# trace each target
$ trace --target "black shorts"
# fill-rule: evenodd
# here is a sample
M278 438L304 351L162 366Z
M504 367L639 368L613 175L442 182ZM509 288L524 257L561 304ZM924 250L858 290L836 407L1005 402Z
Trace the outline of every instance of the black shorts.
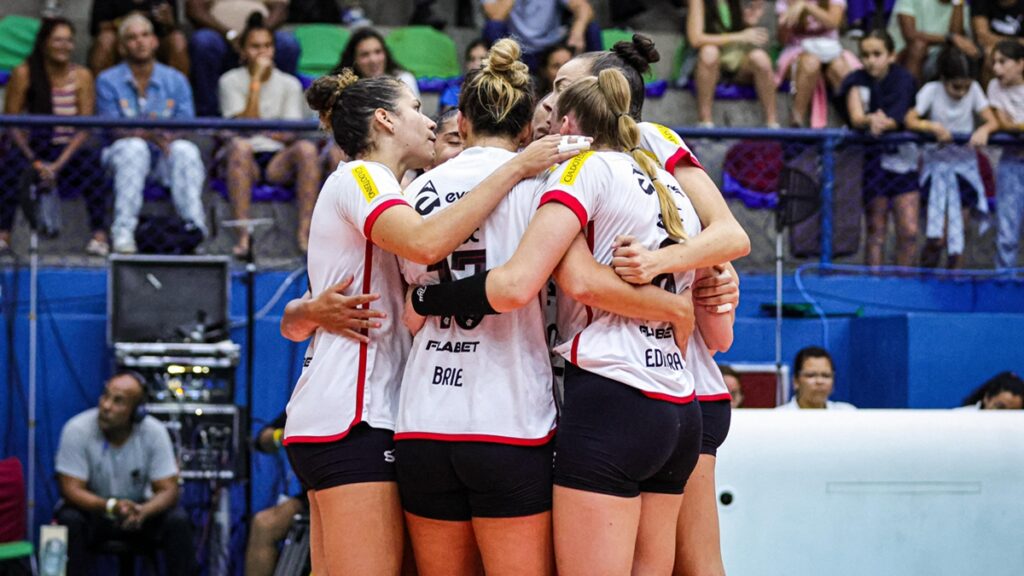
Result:
M259 178L258 182L268 182L267 173L267 169L271 161L278 152L274 152L258 152L254 153L254 160L259 171Z
M566 363L564 401L556 442L554 484L564 487L624 497L633 497L645 492L681 494L690 475L696 464L701 444L701 416L696 402L680 404L649 398L635 388L586 371Z
M337 486L365 482L396 481L393 430L373 428L364 422L353 427L345 437L336 441L324 443L294 443L286 446L288 457L294 471L305 490L323 490Z
M702 441L700 454L716 456L718 447L722 445L728 435L731 419L731 405L729 400L720 400L716 401L699 402L702 418Z
M553 441L540 446L519 446L482 442L456 442L429 440L400 440L396 442L397 472L402 505L407 512L430 519L453 521L467 521L474 517L495 518L522 517L549 511L552 505L552 479Z

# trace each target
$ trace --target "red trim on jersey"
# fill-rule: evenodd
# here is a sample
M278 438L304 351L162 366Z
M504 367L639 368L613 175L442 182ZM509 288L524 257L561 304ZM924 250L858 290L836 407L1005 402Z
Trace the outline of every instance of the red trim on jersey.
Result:
M578 366L578 362L577 357L579 342L581 333L577 333L574 337L572 343L570 354L570 362L573 364Z
M286 446L297 443L326 443L340 440L346 437L351 430L358 424L361 423L361 420L357 420L352 422L348 428L342 432L337 434L326 436L291 436L284 439L282 444Z
M362 418L368 349L368 343L360 343L358 365L356 399L356 405L353 419L343 432L336 434L324 436L290 436L284 439L282 445L288 445L295 443L324 443L341 440L358 424L362 422ZM374 244L368 239L365 243L364 270L362 288L362 294L370 294L370 287ZM369 307L368 303L359 306L361 310ZM382 212L386 208L379 207L374 213ZM367 334L367 328L359 330L363 335ZM395 205L395 201L390 201L391 205Z
M674 170L679 161L685 159L690 166L696 167L705 170L701 163L697 159L686 147L681 147L666 161L665 168L668 173L674 173Z
M729 401L732 399L730 393L726 392L722 393L707 395L697 395L697 399L702 402Z
M365 221L363 230L365 238L368 240L372 239L371 233L374 225L381 214L386 210L397 205L410 205L403 199L394 198L396 199L387 200L378 205L370 214Z
M650 398L668 402L675 404L685 404L693 402L697 397L695 392L685 397L678 397L667 394L651 392L641 390L642 394Z
M478 434L452 434L421 432L409 432L397 433L393 436L396 441L405 440L432 440L458 442L482 442L521 446L540 446L548 443L555 436L555 429L552 429L546 436L535 439L528 439L496 435Z
M581 228L586 227L589 219L586 211L578 199L563 191L559 190L552 190L543 194L538 207L550 202L556 202L565 206L574 212L580 223Z

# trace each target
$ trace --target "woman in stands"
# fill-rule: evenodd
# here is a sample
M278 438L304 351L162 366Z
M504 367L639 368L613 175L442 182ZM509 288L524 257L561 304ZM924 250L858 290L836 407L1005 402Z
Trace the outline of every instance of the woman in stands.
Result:
M327 121L338 145L353 160L338 168L325 183L313 212L308 258L309 280L314 303L323 293L336 292L345 299L359 298L364 309L372 306L385 314L377 320L360 318L354 326L362 338L352 339L309 325L304 336L314 336L306 355L303 372L290 399L284 442L294 469L308 491L311 511L311 544L314 572L328 574L397 574L402 562L402 521L394 470L393 431L400 376L409 347L408 336L392 324L401 310L402 286L396 255L423 264L437 262L471 235L514 183L572 155L557 153L558 137L539 141L499 168L455 206L425 222L403 198L395 175L429 164L433 156L433 123L420 112L420 103L403 83L389 76L359 79L348 69L339 74L318 79L307 93L308 103ZM367 341L365 332L374 324L380 325L373 340ZM295 337L303 332L300 319L287 332Z
M963 402L961 409L972 410L1001 410L1006 409L1017 410L1024 409L1024 379L1012 372L1007 371L998 374L987 381L972 392Z
M641 147L651 153L667 171L672 172L696 210L705 229L685 244L678 244L654 251L647 250L629 238L618 238L613 264L625 280L637 284L647 284L659 274L700 269L693 294L697 306L698 332L689 344L686 360L693 368L697 393L701 403L704 434L697 466L689 481L679 519L676 573L691 574L707 569L715 573L723 572L719 542L714 472L716 451L727 435L731 415L728 390L711 360L711 350L725 350L731 345L733 321L738 300L738 277L731 265L719 265L749 253L749 239L733 216L718 189L677 134L664 126L640 121ZM633 43L619 42L610 51L584 53L563 66L555 80L556 92L581 77L612 68L620 70L629 81L631 93L631 114L639 123L644 96L642 76L659 57L651 41L642 35L634 35Z
M33 184L42 189L79 190L85 197L92 237L85 249L89 254L104 256L109 252L107 232L108 187L100 165L97 146L86 146L90 132L63 126L27 130L13 129L10 133L15 146L4 157L5 174L0 180L0 253L9 251L18 192ZM14 68L6 91L5 114L36 114L66 116L89 116L94 114L95 99L94 80L88 69L71 62L74 45L74 28L68 20L61 18L43 19L33 49L26 62Z
M420 95L416 78L409 72L401 68L394 60L386 44L383 36L373 28L365 27L359 29L353 33L346 47L334 72L338 73L345 68L349 68L360 78L373 78L384 75L393 77L403 82L410 90L417 99Z
M698 106L699 126L713 127L712 108L716 87L723 70L727 77L741 84L753 84L763 109L765 126L778 127L776 104L776 87L771 58L764 49L771 43L768 31L759 24L765 5L764 0L755 0L742 6L740 0L695 0L689 3L686 25L687 41L697 53L694 76Z
M790 401L776 408L785 410L796 409L828 409L841 410L856 409L854 405L848 403L828 400L834 388L835 373L833 360L830 354L823 348L812 346L801 349L797 354L793 363L793 390L794 394Z
M647 248L686 240L699 223L685 197L665 186L673 180L639 149L640 131L630 114L629 83L618 70L603 70L597 78L583 78L562 91L555 107L560 134L578 133L593 137L595 152L586 153L560 166L548 179L538 207L515 253L506 263L487 272L453 282L417 287L411 301L417 313L433 315L473 315L512 311L534 302L552 272L560 288L577 299L559 298L559 317L569 338L555 350L567 360L564 399L556 450L553 504L554 536L558 571L561 575L669 571L673 562L674 529L684 484L697 459L701 415L695 403L692 376L683 365L681 352L692 329L692 304L686 294L693 273L666 275L656 284L670 294L683 293L671 322L629 319L629 311L591 308L587 292L574 287L590 274L582 265L611 262L614 237L630 233ZM568 250L573 243L589 243L593 256L579 250Z

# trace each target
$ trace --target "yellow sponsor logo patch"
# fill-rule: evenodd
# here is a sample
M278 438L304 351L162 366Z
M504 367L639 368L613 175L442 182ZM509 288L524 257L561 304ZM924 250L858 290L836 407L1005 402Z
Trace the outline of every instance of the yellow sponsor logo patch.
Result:
M666 140L677 146L681 145L681 141L679 137L675 132L668 128L662 125L656 123L652 123L653 125Z
M560 180L561 183L567 185L573 185L580 172L583 164L594 152L589 151L582 153L570 160Z
M360 166L353 169L352 174L364 197L369 204L380 194L368 170L365 166Z

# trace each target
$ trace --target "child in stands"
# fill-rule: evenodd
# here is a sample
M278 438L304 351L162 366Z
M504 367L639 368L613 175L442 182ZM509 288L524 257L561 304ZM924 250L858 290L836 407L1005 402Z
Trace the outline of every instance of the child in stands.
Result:
M1007 269L1015 266L1021 232L1021 218L1024 211L1024 149L1013 146L1005 148L998 167L996 180L998 217L996 266L1000 269ZM995 76L988 85L988 97L1001 130L1019 133L1024 131L1024 47L1015 40L1005 40L996 44L993 53L993 71Z
M866 145L862 185L867 217L868 238L865 252L867 265L874 267L882 265L889 211L894 213L897 235L896 265L910 266L914 259L918 229L919 202L917 165L918 153L915 144L872 144ZM860 50L864 68L853 72L845 78L839 93L846 106L847 122L851 127L866 130L876 137L888 132L902 130L905 114L913 105L916 86L908 71L896 63L893 40L885 30L877 29L860 39Z
M999 126L980 84L973 79L970 61L965 53L950 43L941 52L938 59L939 80L926 83L916 96L915 107L908 112L905 121L908 129L933 135L940 143L925 146L920 183L927 195L926 244L921 257L922 267L938 266L942 250L948 244L947 268L960 268L965 247L965 230L972 207L983 213L988 213L975 148L986 145L988 138ZM954 133L970 133L969 148L952 144ZM979 127L976 123L976 118L983 120Z

